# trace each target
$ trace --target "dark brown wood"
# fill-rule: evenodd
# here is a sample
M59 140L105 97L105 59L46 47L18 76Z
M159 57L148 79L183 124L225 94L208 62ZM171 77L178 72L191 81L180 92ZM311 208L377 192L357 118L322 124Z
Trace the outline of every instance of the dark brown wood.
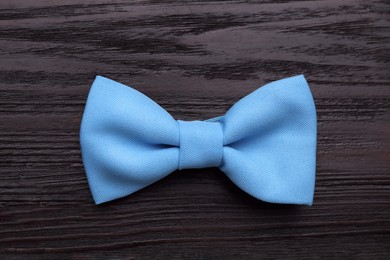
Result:
M389 124L390 120L389 61L389 4L384 1L349 0L297 1L119 1L109 0L87 1L1 0L0 5L0 259L121 258L257 259L264 258L339 258L390 259L390 169ZM79 124L91 83L97 74L128 84L153 98L178 119L204 119L221 115L237 100L269 81L304 73L314 94L318 115L317 179L314 205L310 207L268 204L254 199L235 186L223 173L216 169L189 170L178 172L128 197L99 206L93 203L84 173L79 146Z

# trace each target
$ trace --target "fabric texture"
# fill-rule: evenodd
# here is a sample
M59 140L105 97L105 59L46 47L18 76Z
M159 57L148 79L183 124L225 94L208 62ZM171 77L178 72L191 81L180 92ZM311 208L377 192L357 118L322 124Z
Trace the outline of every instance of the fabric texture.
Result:
M258 89L240 100L230 108L224 116L204 121L186 121L176 120L165 110L145 95L132 88L105 77L96 76L89 93L81 124L80 135L81 152L88 181L95 203L99 204L129 195L163 178L178 169L214 167L219 167L236 185L249 194L263 201L274 203L312 205L315 183L316 149L316 139L317 133L315 105L308 85L303 75L288 78L272 82Z

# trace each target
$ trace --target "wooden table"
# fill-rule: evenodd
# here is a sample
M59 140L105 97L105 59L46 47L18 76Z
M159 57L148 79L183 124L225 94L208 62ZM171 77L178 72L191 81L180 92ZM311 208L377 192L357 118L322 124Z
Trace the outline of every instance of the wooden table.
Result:
M114 258L197 259L327 258L390 259L390 169L389 124L390 120L389 61L389 4L384 1L349 0L297 1L157 1L120 1L108 0L89 1L1 0L0 8L0 259L64 259ZM313 207L276 205L258 201L239 189L218 169L187 170L175 172L168 177L130 196L99 206L94 205L86 179L80 154L79 137L80 121L90 86L97 73L131 86L154 99L176 118L185 120L204 119L221 115L236 101L267 82L299 74L305 75L311 87L318 113L318 142L315 200Z

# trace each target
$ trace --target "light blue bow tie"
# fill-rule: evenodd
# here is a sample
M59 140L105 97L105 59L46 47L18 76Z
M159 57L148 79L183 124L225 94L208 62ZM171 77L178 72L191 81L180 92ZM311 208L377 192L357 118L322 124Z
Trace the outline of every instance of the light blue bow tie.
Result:
M261 200L273 203L298 204L312 205L315 183L316 139L316 115L314 102L308 85L303 75L299 75L270 83L258 89L240 100L230 108L224 116L204 121L186 121L176 120L165 110L145 95L129 87L102 76L97 76L91 88L81 123L80 139L83 162L89 184L95 203L99 204L131 194L163 178L178 169L213 167L219 167L240 189Z

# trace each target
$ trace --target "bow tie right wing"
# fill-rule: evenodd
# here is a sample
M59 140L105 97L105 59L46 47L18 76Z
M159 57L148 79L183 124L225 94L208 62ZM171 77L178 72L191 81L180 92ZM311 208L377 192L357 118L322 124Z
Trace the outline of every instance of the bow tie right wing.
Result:
M83 116L80 131L80 140L83 162L89 184L95 203L98 204L128 195L166 176L177 169L179 154L179 131L177 123L170 114L149 98L134 89L104 77L97 76L91 88Z
M274 203L299 204L311 205L313 200L315 177L316 145L316 115L314 102L308 85L304 77L301 75L272 82L256 90L236 103L220 120L223 126L224 140L223 163L220 167L235 184L248 193L261 200Z

